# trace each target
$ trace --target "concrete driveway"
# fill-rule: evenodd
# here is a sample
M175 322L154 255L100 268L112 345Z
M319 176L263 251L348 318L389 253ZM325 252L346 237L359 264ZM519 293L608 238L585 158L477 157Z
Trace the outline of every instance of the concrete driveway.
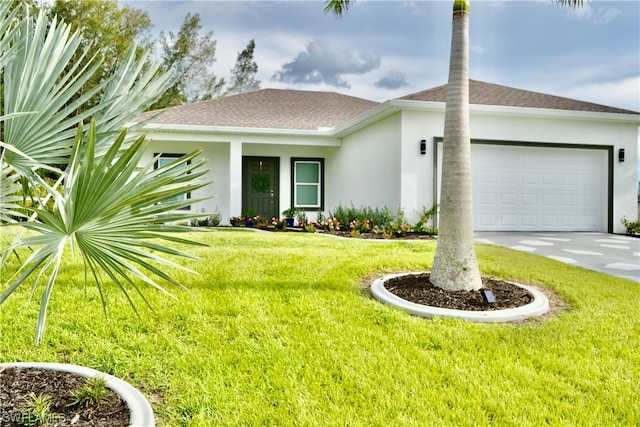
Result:
M476 232L475 236L478 243L486 243L537 254L570 264L594 270L640 283L640 239L626 236L602 233L571 233L557 232L553 233L541 232Z

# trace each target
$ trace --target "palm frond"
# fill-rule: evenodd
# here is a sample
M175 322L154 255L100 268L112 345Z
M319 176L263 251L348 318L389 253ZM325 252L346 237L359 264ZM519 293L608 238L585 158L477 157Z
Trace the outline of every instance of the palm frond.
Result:
M19 7L15 7L15 3L6 1L8 2L0 2L0 70L12 58L16 50L22 47L22 43L12 43L19 28L17 17L18 17Z
M347 12L351 4L355 0L327 0L325 3L324 13L334 13L335 16L339 18L343 17Z
M122 152L121 148L126 138L126 131L122 131L102 158L95 161L97 127L93 121L85 137L82 126L77 131L62 193L56 195L53 212L35 208L39 221L24 223L24 227L31 231L31 235L12 245L10 249L27 246L37 248L0 297L0 304L32 275L36 274L35 285L40 277L48 277L41 299L41 306L36 329L36 343L41 343L44 336L47 306L61 263L64 248L70 243L80 252L88 269L101 288L100 272L105 273L122 291L137 314L131 292L137 294L148 305L139 283L144 283L169 295L167 290L150 276L154 276L178 286L183 286L165 272L162 267L189 269L169 260L166 255L198 259L187 253L162 244L162 241L198 244L189 240L166 234L167 231L185 231L190 229L165 223L196 217L195 213L180 213L175 210L195 202L191 199L175 200L177 196L183 196L208 184L201 180L206 162L198 149L178 160L187 167L178 167L173 163L155 169L153 160L138 168L148 142L141 136Z
M16 222L16 218L26 218L26 216L22 211L22 206L18 203L23 199L22 192L22 187L20 183L20 175L16 173L14 169L5 163L0 154L0 225L7 223L12 223Z
M57 164L66 163L77 124L94 114L96 110L88 110L78 113L76 109L101 89L100 85L73 100L82 86L96 70L99 64L96 58L85 61L88 51L74 59L74 55L79 48L82 37L76 32L72 34L68 25L48 19L42 10L35 21L28 15L19 25L11 41L12 45L19 46L5 66L4 74L5 84L5 104L4 143L12 145L29 157L22 157L13 152L6 153L5 160L23 175L31 175L36 166L30 159L34 159L41 164ZM16 114L27 112L31 114Z
M97 149L98 155L102 154L109 145L109 139L103 136L115 131L117 133L126 126L133 130L145 123L132 124L132 120L156 101L158 97L162 95L170 85L173 77L170 73L158 74L161 64L160 60L148 65L149 52L144 52L136 57L137 48L134 43L129 49L103 93L102 100L116 102L102 102L102 108L96 113L97 132L100 136Z

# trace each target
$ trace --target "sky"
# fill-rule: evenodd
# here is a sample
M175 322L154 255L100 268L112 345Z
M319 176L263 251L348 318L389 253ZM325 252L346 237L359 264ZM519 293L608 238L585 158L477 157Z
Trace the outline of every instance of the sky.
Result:
M254 38L256 44L255 56L261 88L282 88L331 91L381 102L444 84L447 80L450 43L452 1L356 1L342 19L323 13L324 1L187 1L127 0L121 2L148 12L154 26L153 31L177 32L187 13L199 13L203 24L202 34L212 31L217 44L216 59L213 69L218 77L229 77L239 52ZM472 0L470 20L470 78L478 80L640 111L640 1L592 1L578 9L563 7L549 0L505 1Z

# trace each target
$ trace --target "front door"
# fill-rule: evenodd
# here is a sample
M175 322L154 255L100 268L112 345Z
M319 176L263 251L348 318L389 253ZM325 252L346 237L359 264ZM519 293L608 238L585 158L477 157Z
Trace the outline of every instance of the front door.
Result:
M243 157L242 200L242 213L253 212L269 219L273 217L279 217L279 158L275 157Z

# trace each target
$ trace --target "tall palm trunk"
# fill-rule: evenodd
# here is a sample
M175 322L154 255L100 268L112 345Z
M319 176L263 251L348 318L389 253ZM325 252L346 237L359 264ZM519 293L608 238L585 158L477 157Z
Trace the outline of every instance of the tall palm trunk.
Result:
M434 285L447 290L476 290L482 287L474 246L471 183L470 135L469 124L469 57L468 53L469 35L469 0L455 0L453 10L453 21L449 76L446 100L440 212L438 243L430 279Z

